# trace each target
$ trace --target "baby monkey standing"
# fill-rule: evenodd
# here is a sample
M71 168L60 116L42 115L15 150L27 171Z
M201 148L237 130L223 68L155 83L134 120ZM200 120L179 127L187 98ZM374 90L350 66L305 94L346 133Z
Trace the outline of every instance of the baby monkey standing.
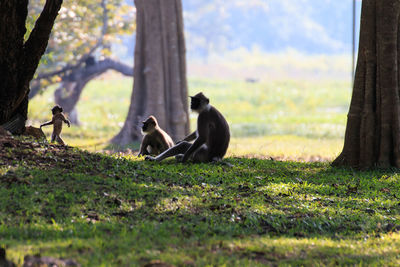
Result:
M51 138L51 142L57 141L57 142L62 145L66 145L60 136L62 129L62 123L65 122L70 128L70 121L65 118L63 114L63 109L58 104L51 109L53 115L52 120L44 123L40 125L40 129L41 127L49 125L53 124L53 130Z

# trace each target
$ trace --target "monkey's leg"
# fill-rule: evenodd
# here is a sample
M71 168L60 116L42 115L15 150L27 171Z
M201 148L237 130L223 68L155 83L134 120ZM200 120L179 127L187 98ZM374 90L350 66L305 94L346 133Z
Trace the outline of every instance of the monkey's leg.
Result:
M222 161L222 158L220 157L213 157L212 160L212 162L217 163Z
M51 143L55 142L56 138L56 134L53 132L51 136Z
M205 145L203 145L195 151L192 158L194 162L199 163L206 163L211 161L209 155L209 151L207 145L203 144Z
M65 145L65 144L62 138L58 135L56 135L56 140L59 144L64 145Z
M181 154L183 154L189 149L192 144L188 142L184 141L177 145L170 148L162 153L156 157L146 157L146 160L159 161L161 161L166 158Z
M148 145L145 149L146 155L151 155L153 153L153 149L152 146Z

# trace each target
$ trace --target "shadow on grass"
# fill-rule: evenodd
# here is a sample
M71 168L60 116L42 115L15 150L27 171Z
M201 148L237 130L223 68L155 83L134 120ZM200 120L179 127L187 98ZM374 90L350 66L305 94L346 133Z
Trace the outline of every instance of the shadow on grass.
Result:
M38 247L41 253L56 255L62 251L62 255L75 258L81 258L79 262L85 266L94 266L101 263L107 262L112 265L140 263L144 264L161 256L180 266L193 265L188 263L195 261L197 266L208 265L218 265L222 262L230 266L256 266L253 264L270 265L280 264L309 265L335 265L364 263L382 265L382 262L395 261L398 257L398 250L392 240L388 243L378 239L374 239L369 242L351 242L354 240L333 240L263 235L245 234L234 236L230 234L224 235L230 228L225 229L220 225L221 232L215 231L215 227L209 231L209 225L201 224L195 228L191 229L176 221L155 223L146 220L134 227L128 225L99 222L95 224L76 223L63 229L56 229L50 225L48 229L37 225L31 226L11 227L8 231L13 233L19 238L15 239L5 236L1 239L10 244L18 244L20 250L27 249L25 243L29 239L29 248ZM394 252L377 249L378 246L393 246Z
M180 247L193 258L197 257L191 249L195 248L209 252L216 258L209 262L217 263L216 255L220 253L229 259L231 254L258 262L262 264L284 260L300 259L325 261L317 256L303 255L302 249L313 250L306 244L299 245L295 253L289 255L282 244L280 253L263 249L260 253L224 245L216 250L213 246L216 240L230 243L245 239L289 240L330 239L336 242L355 240L366 240L399 230L400 196L400 183L398 175L391 171L356 172L348 169L335 169L324 163L305 163L239 158L227 158L224 164L176 164L173 159L160 163L141 161L134 157L115 157L73 150L68 152L42 153L38 163L18 161L6 174L0 177L0 238L7 244L19 244L27 242L55 242L59 240L79 240L80 246L85 247L89 244L102 253L127 253L132 247L142 252L159 248L165 250L169 246ZM358 256L356 250L350 250L354 261L378 262L382 254ZM93 249L82 249L83 253L93 254ZM335 254L335 249L322 253L326 255ZM322 243L318 251L325 249Z
M15 169L14 181L6 175L0 181L3 185L1 210L3 224L10 225L29 224L30 222L45 223L61 222L65 224L72 220L77 221L83 218L90 222L98 222L110 220L116 224L120 221L134 225L140 224L144 220L155 223L171 220L183 225L205 225L204 230L211 235L274 234L272 235L344 237L361 234L391 231L398 228L399 200L399 180L394 172L355 172L351 170L333 168L324 163L313 163L281 162L267 160L232 158L226 160L231 166L223 164L176 164L173 160L157 163L131 160L81 152L63 161L56 161L54 166L41 168L22 166Z

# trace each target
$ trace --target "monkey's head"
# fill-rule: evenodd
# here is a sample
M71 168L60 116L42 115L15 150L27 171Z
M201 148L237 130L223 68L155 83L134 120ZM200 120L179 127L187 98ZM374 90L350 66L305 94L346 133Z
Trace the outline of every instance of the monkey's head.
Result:
M59 113L63 112L63 108L58 105L55 105L51 110L53 115L57 113Z
M149 116L146 120L141 123L143 123L142 130L143 133L149 133L153 132L156 127L159 124L154 116Z
M209 101L209 99L201 92L194 96L190 96L191 98L191 107L190 105L191 110L192 110L199 113L208 107Z

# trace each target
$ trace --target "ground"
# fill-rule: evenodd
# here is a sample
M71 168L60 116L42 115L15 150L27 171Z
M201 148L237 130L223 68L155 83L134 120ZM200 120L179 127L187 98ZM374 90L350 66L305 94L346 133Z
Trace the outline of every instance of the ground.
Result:
M10 260L21 266L25 255L36 255L73 259L83 266L158 266L245 266L280 265L400 265L400 179L396 171L386 170L364 172L333 168L326 162L299 162L239 157L227 157L222 164L176 164L174 160L158 163L147 162L131 154L117 154L91 153L76 148L59 146L25 139L2 137L0 141L1 152L0 183L0 246L5 247Z

